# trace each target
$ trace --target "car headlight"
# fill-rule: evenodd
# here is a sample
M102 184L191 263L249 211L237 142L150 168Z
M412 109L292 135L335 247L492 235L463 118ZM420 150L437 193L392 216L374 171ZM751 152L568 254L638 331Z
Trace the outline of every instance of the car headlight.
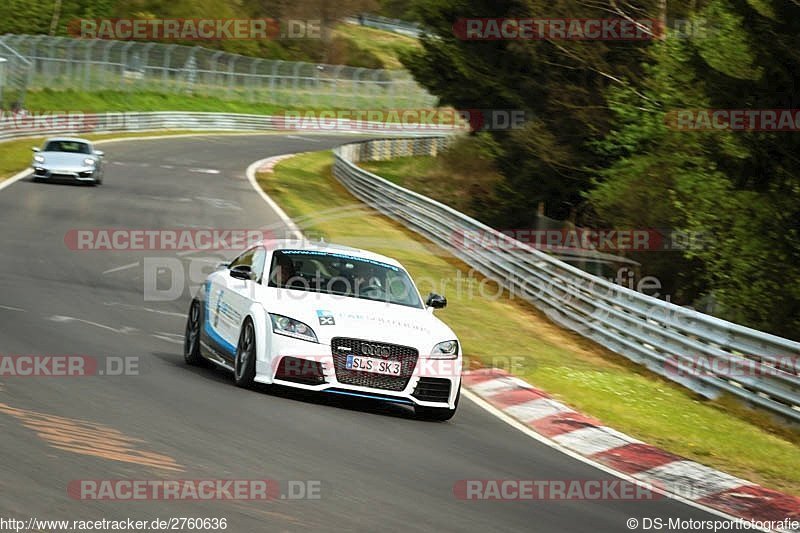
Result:
M95 161L95 160L91 158L87 158L83 160L84 164L90 166L94 166L96 162Z
M273 332L279 334L313 342L318 342L316 335L312 329L306 324L296 320L280 315L270 313L270 317L272 322Z
M45 160L44 156L40 155L35 155L34 157L34 161L40 163L44 163L45 161Z
M458 353L458 341L453 340L441 342L434 346L431 354L431 358L444 359L452 359L457 357Z

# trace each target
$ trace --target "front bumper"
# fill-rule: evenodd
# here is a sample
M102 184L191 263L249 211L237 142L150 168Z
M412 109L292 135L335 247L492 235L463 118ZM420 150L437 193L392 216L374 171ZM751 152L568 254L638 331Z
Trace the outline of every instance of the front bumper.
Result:
M317 391L375 399L403 404L454 409L461 381L462 359L460 354L455 360L432 359L420 354L405 387L401 391L343 383L338 377L330 345L305 341L272 333L267 345L271 348L271 357L264 361L257 361L255 382L272 383L313 391Z
M98 168L88 167L77 169L58 169L40 165L33 165L34 175L32 176L36 179L58 181L97 181L98 172Z

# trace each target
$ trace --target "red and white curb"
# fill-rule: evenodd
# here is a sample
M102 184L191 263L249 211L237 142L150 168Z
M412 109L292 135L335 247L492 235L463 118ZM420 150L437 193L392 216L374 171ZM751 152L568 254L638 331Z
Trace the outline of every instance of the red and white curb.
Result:
M611 470L663 489L667 493L732 516L749 520L780 522L784 520L800 520L800 498L763 487L662 450L603 425L600 421L579 413L522 380L496 368L467 371L462 378L466 388L497 409L563 448L607 467Z
M260 166L256 169L258 173L271 173L274 171L274 167L280 162L290 158L294 157L299 154L292 153L290 154L286 154L275 156L265 159L261 160L258 162Z

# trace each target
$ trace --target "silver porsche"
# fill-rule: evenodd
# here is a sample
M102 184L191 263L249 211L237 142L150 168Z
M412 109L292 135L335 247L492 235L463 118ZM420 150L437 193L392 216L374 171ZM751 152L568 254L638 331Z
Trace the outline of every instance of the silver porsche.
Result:
M84 182L96 185L101 185L103 177L103 152L94 149L91 143L85 139L61 137L46 140L42 148L33 147L34 155L32 165L34 171L33 179L37 181L63 181Z

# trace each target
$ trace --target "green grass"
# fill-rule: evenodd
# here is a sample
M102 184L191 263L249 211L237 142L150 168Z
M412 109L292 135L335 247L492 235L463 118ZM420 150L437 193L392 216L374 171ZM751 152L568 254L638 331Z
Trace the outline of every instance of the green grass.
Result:
M407 267L424 294L430 289L446 293L450 305L437 314L457 332L472 365L498 363L579 410L596 417L612 427L670 451L769 487L800 495L800 451L798 434L770 425L761 414L748 411L729 399L714 402L704 401L680 387L651 374L620 357L576 335L556 327L531 305L508 297L490 298L454 288L460 275L463 286L476 286L483 281L491 294L494 285L475 274L471 283L462 282L470 273L469 267L400 225L362 205L332 177L330 152L302 155L280 163L273 174L259 176L260 185L309 233L326 235L326 240L370 249L396 258Z
M277 83L273 88L267 81L250 89L236 86L229 88L223 84L211 85L196 84L190 91L188 87L170 82L163 84L156 78L120 86L118 78L112 77L85 87L75 84L70 79L34 80L32 87L48 87L41 89L30 89L25 96L26 109L112 110L121 111L170 109L174 110L267 113L282 109L331 109L371 109L413 107L430 107L431 98L418 90L404 90L407 84L394 91L377 84L354 84L346 80L339 80L334 87L323 78L318 86L305 81L298 85ZM19 97L7 93L3 98L8 104Z
M381 161L368 161L360 163L361 167L399 185L432 198L483 222L490 223L492 209L501 204L498 200L498 185L503 182L503 177L494 164L489 140L484 136L465 136L460 136L443 151L435 156L400 157Z
M415 187L427 185L429 181L427 177L438 168L437 158L433 156L412 156L407 157L402 157L381 161L373 161L358 163L361 167L401 186L411 188L418 191ZM431 185L431 189L436 188Z
M193 96L182 94L135 91L106 91L86 92L75 90L47 90L29 91L26 97L25 106L29 111L65 111L82 110L88 112L165 111L227 112L234 113L271 114L288 108L269 103L224 100L216 97Z
M358 115L354 110L363 109L375 110L382 108L380 102L371 99L365 106L352 105L348 98L341 98L335 102L322 102L305 105L283 105L273 102L252 102L245 100L230 100L212 96L191 95L178 93L169 93L138 91L102 90L90 92L70 89L60 90L45 89L28 91L25 102L25 108L32 112L69 112L80 111L87 112L174 111L236 113L266 115L290 111L346 111L353 115ZM446 111L441 117L434 115L431 122L449 124L451 113ZM401 118L396 112L394 116L387 114L386 121ZM430 115L420 114L421 118L428 121ZM391 107L385 109L397 109Z
M334 31L334 35L338 35L353 42L357 47L374 55L382 62L387 69L399 69L403 67L398 58L400 52L421 49L419 41L413 38L387 31L351 24L341 24Z

